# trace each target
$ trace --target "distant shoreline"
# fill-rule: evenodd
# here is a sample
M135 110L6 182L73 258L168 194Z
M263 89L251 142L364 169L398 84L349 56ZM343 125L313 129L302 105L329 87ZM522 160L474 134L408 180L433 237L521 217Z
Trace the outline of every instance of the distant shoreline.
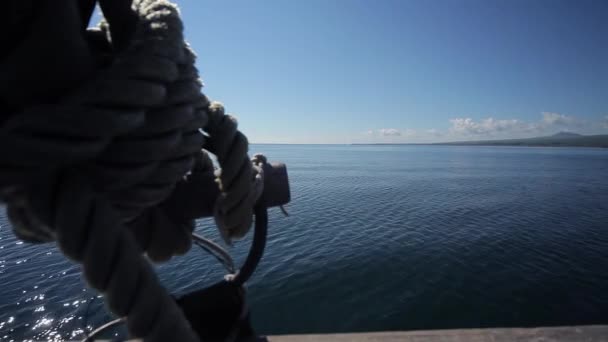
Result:
M492 140L466 141L443 142L437 143L341 143L329 143L325 144L319 143L250 143L253 145L309 145L313 146L317 145L321 146L325 145L346 146L438 146L484 146L488 147L493 146L526 147L575 147L598 148L608 148L608 134L602 135L582 135L566 132L561 132L554 135L549 136L520 139Z
M406 145L421 145L444 146L499 146L522 147L576 147L599 148L608 148L608 135L583 135L566 132L561 132L554 135L548 136L520 139L492 140L466 141L461 141L437 143L413 144ZM402 144L392 144L381 143L372 145L404 145Z
M607 149L608 146L601 146L561 145L516 145L494 144L495 145L487 144L470 144L448 143L256 143L254 142L249 145L262 145L285 146L458 146L481 147L554 147L556 148L563 147L590 148Z
M451 142L449 143L362 143L340 144L325 144L328 145L339 145L362 146L457 146L480 147L553 147L557 148L562 147L593 148L598 148L603 149L608 148L608 146L597 146L575 145L536 145L532 144L528 145L522 144L472 144L467 142L465 143L455 143ZM276 144L279 145L314 145L312 144ZM319 145L325 145L323 144L316 144Z

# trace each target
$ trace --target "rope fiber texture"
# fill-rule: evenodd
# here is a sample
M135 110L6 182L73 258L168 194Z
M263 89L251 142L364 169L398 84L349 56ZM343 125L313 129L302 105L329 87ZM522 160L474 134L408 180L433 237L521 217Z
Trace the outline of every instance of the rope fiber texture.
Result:
M90 61L90 72L78 76L81 81L50 101L42 96L35 98L25 96L20 104L17 96L0 98L0 104L9 103L10 113L2 106L0 134L0 197L7 206L7 211L17 237L30 242L47 242L55 240L66 256L82 265L82 272L89 285L103 293L109 309L119 317L125 317L130 335L149 341L199 341L197 336L172 298L160 284L148 260L160 262L186 252L191 246L194 218L180 213L179 202L196 201L206 194L206 189L186 186L192 177L213 174L214 166L205 150L217 155L222 172L215 171L221 194L216 206L215 218L222 235L227 241L244 236L252 224L253 206L261 192L262 172L249 161L247 138L237 130L236 120L225 113L221 104L210 102L201 92L202 84L194 65L195 55L184 41L182 23L176 6L164 0L134 0L128 14L136 23L131 36L119 36L126 31L107 13L108 21L79 35L89 56L74 64L83 65ZM27 41L0 64L0 92L11 82L11 70L20 70L19 54L27 52ZM66 16L76 12L74 2L64 2L61 7L51 0L39 0L40 12ZM118 2L113 0L99 0L104 13ZM178 184L187 189L176 196L173 191ZM69 55L70 51L59 48L57 54ZM43 16L41 21L56 24ZM73 39L70 44L77 45L79 39ZM33 30L33 35L44 33Z

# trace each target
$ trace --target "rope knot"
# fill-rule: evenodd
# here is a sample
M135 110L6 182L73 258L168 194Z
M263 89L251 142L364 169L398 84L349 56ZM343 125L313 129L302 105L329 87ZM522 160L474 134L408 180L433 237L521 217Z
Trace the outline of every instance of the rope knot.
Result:
M252 158L252 162L257 165L262 164L267 164L267 159L265 155L258 153L259 154L255 154Z
M198 341L197 337L173 300L159 282L144 253L153 261L163 261L190 249L194 220L176 209L181 201L194 201L213 192L195 187L182 197L174 195L176 187L185 188L192 183L193 175L205 174L213 177L213 166L203 148L217 155L221 170L217 177L222 192L217 201L216 223L227 240L243 236L251 225L254 203L260 195L263 184L263 172L249 161L247 139L237 128L236 119L224 114L223 106L210 102L201 92L202 85L195 64L195 56L183 37L183 28L177 7L166 0L134 0L131 9L118 13L113 10L125 4L117 1L100 0L102 9L108 12L108 21L86 33L91 54L89 63L93 69L81 83L66 86L70 91L53 100L30 101L1 121L0 140L0 197L6 203L15 234L22 239L33 242L56 241L64 254L83 265L83 273L89 284L104 294L110 308L118 317L125 317L131 334L152 341ZM125 30L117 19L134 18L134 31ZM52 61L67 52L49 50L46 60ZM19 57L11 56L10 61L19 61ZM0 70L10 70L10 64ZM44 84L50 90L54 84Z

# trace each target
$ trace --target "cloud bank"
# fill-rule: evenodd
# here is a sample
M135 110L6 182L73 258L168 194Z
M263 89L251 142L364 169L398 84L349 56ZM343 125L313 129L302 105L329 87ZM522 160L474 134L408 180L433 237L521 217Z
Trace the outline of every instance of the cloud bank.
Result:
M433 142L467 140L522 138L554 134L561 131L569 131L584 134L608 134L608 115L597 121L588 121L564 114L552 112L542 112L538 121L529 122L517 119L500 119L489 117L478 120L468 117L458 117L449 119L448 128L443 130L434 128L419 130L395 128L386 128L370 130L366 134L376 142Z
M468 136L483 135L494 135L503 132L527 132L535 130L535 125L525 123L516 119L504 120L498 120L491 117L479 121L475 121L470 118L456 118L450 120L451 126L448 130L454 135Z

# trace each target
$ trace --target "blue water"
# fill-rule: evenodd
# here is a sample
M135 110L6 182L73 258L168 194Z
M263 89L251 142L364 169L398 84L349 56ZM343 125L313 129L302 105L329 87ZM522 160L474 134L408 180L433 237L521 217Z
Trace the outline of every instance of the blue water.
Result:
M262 334L419 329L467 327L608 324L608 150L573 148L457 147L439 146L307 146L255 145L251 152L263 152L272 160L284 161L288 165L292 190L291 217L283 217L279 210L271 210L271 226L266 256L250 284L249 292L255 325ZM108 319L101 299L81 281L78 267L65 260L52 245L20 244L13 235L3 212L0 221L0 339L66 339L83 337L82 332ZM214 259L197 249L158 268L163 283L176 294L218 281L224 272ZM198 231L212 237L218 237L210 221L199 221ZM242 261L250 240L244 240L231 250Z

